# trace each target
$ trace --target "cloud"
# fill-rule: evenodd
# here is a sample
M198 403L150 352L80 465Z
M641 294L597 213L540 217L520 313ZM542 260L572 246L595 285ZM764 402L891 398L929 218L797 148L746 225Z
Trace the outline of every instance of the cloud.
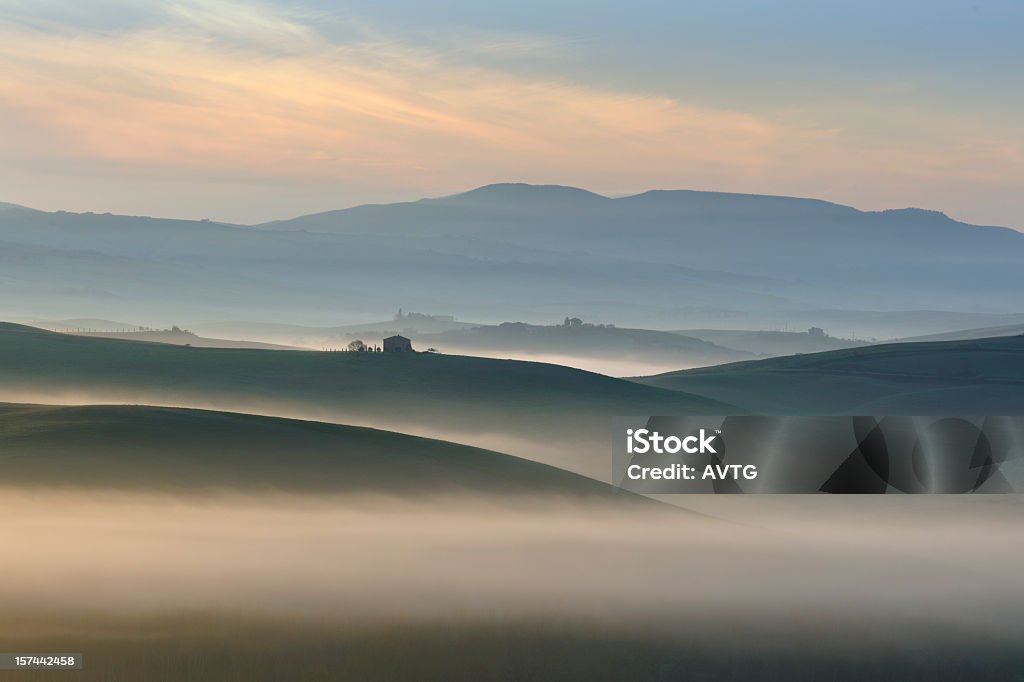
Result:
M169 9L167 26L111 35L83 31L69 37L60 51L38 31L5 29L0 55L8 76L2 90L8 111L29 112L69 143L68 153L102 159L193 168L227 168L243 173L291 173L332 176L397 169L441 173L489 161L510 171L543 162L557 166L748 161L787 132L778 125L741 113L699 108L664 98L613 92L547 79L535 79L445 60L443 50L418 48L371 37L348 45L328 42L308 26L275 12L222 3L178 3ZM467 50L522 50L520 41L477 42Z
M580 184L607 192L681 186L859 198L869 206L898 188L906 191L905 203L929 204L927 195L946 196L946 187L960 179L992 186L1024 175L1021 152L995 130L976 146L959 127L910 146L880 132L869 146L835 120L815 120L812 114L775 117L702 105L650 92L628 92L571 80L557 74L558 50L569 49L548 37L471 32L424 36L390 35L351 16L232 1L143 3L124 1L103 4L109 22L61 3L4 2L0 33L0 112L6 129L19 133L0 138L0 156L8 165L27 164L65 170L91 164L119 176L164 176L278 180L284 183L357 184L422 192L451 191L499 179ZM545 74L501 66L537 54L551 59Z

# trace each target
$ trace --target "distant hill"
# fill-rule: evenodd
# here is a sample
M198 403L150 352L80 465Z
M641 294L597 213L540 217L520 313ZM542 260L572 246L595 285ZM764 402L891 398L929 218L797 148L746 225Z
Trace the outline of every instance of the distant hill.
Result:
M977 328L911 337L900 340L904 342L933 341L953 341L1024 335L1024 323L1006 326Z
M895 342L916 335L943 333L949 331L969 328L992 327L1024 324L1024 312L1008 313L998 313L986 312L982 302L980 309L972 311L953 311L940 309L885 311L823 309L811 311L795 316L786 323L785 327L804 329L815 326L823 328L835 337L881 342ZM760 328L774 328L766 325Z
M50 331L69 332L91 331L96 332L115 332L141 329L140 325L132 324L116 321L94 318L69 318L71 319L50 320L34 323L29 325L42 328Z
M89 337L189 346L203 348L225 348L248 349L281 350L308 350L292 346L250 341L221 339L202 337L188 331L158 330L151 331L107 332L74 332L75 335Z
M1020 312L1018 292L1024 288L1024 235L1009 229L967 225L932 211L914 209L870 212L812 199L685 191L654 191L615 200L571 187L493 185L452 196L406 203L350 208L250 228L211 222L12 209L0 211L0 313L23 318L94 317L108 319L249 319L317 326L326 318L351 323L397 308L441 311L486 324L516 319L534 323L568 316L612 321L621 326L647 329L825 327L839 336L887 338L1012 323L997 316ZM901 311L942 311L991 317L954 320L954 326L936 326L931 318L918 323ZM890 314L861 325L865 310Z
M697 329L687 329L674 332L678 334L696 338L740 351L761 355L780 356L800 353L817 352L868 345L866 341L837 338L823 333L767 331Z
M666 286L720 305L793 306L775 294L760 292L768 286L757 278L669 265L648 266L585 254L576 246L568 253L539 242L525 248L492 239L465 239L425 234L421 237L366 233L346 234L259 230L213 223L109 215L10 211L0 214L0 260L6 287L0 290L0 310L19 317L76 317L174 319L222 319L228 316L293 323L334 318L365 319L383 309L445 310L466 318L487 321L560 317L568 313L615 319L649 319L661 316L679 301L626 306ZM628 269L646 271L626 280L613 274ZM592 303L599 290L606 303Z
M459 320L424 320L418 316L347 325L315 326L259 321L190 321L187 326L204 336L254 341L314 349L341 348L356 337L371 342L398 333L413 339L421 350L430 347L457 353L480 354L506 352L517 357L550 356L554 351L566 358L592 359L619 358L629 365L645 359L672 369L743 360L757 356L777 356L863 346L871 343L910 340L931 340L931 336L910 338L886 337L866 339L875 334L911 329L927 330L964 328L980 322L1018 322L1024 332L1024 315L943 312L939 311L904 311L896 313L820 310L800 314L812 325L824 325L829 333L819 337L803 332L739 329L678 329L670 332L605 325L617 339L603 338L606 343L573 345L567 335L539 338L542 330L561 326L506 322L490 325ZM685 355L690 349L702 355L697 345L684 346L665 334L688 336L692 344L701 339L721 349L704 348L707 357L691 362ZM1000 335L1018 328L1017 323L978 328L976 338ZM595 324L579 333L596 337L607 333ZM59 330L89 328L87 324L55 327ZM38 325L53 330L56 325L46 321ZM115 330L115 326L101 327L98 320L93 328ZM858 334L857 338L843 338L843 334ZM981 333L991 327L992 334ZM664 371L652 368L647 373ZM604 346L611 355L600 351Z
M911 415L1018 415L1024 407L1024 336L964 341L889 344L718 366L636 379L646 385L673 389L733 403L756 413L792 415L806 414Z
M524 183L494 183L464 192L434 199L425 199L415 203L421 203L492 207L498 206L511 210L532 210L533 206L541 205L550 208L585 205L602 206L611 201L608 197L583 189L560 185L539 185Z
M334 353L200 348L63 335L18 325L0 324L0 400L11 402L40 402L131 403L193 407L309 418L333 422L366 425L478 445L545 462L603 478L609 476L608 418L628 414L719 414L737 409L716 401L550 364L433 354Z
M581 323L573 326L555 325L544 326L521 323L505 323L492 326L481 326L435 334L416 334L412 337L422 345L436 347L443 352L505 352L526 355L562 355L573 358L595 358L629 362L683 366L704 366L750 358L752 354L720 346L698 338L673 333L641 329L623 328Z
M288 281L272 281L225 267L192 264L160 255L160 241L165 240L188 240L187 234L169 233L161 237L143 232L125 238L124 243L143 242L136 248L154 252L153 256L130 256L99 252L100 240L93 244L91 236L99 232L71 217L66 220L68 230L49 234L46 225L26 237L36 241L53 241L55 246L16 243L0 239L0 309L18 318L62 317L66 316L96 318L177 318L181 310L191 311L196 316L235 310L257 309L263 311L283 308L302 300L305 307L334 305L342 297L326 295ZM4 233L5 215L0 213L0 235Z
M458 492L498 494L557 494L566 498L595 497L624 502L638 499L630 495L612 494L611 486L555 468L498 453L444 442L365 428L217 412L137 406L98 406L64 407L0 404L0 449L7 455L0 459L0 478L8 485L28 486L160 490L186 492L221 490L396 494L406 496Z
M833 307L857 307L864 310L902 308L962 309L984 289L992 295L983 300L987 309L1018 312L1017 302L1010 292L1024 287L1024 234L1005 228L977 227L957 222L936 211L909 209L867 212L825 201L788 197L689 191L653 191L614 200L572 188L505 184L489 186L458 195L415 202L339 210L263 225L265 229L384 235L420 240L495 240L517 247L566 252L583 251L594 256L735 274L734 285L741 288L753 278L768 278L761 290L775 296ZM1013 287L1001 290L990 288L998 282ZM710 276L704 283L721 283Z
M210 348L256 348L274 350L304 350L304 347L247 340L223 339L204 337L180 328L174 328L161 330L148 328L140 325L94 318L72 318L70 319L44 321L29 325L50 331L106 338L186 345Z
M476 323L447 319L442 316L435 316L415 314L404 316L400 319L396 319L324 328L325 331L337 336L362 333L374 333L378 335L403 334L407 335L426 334L436 334L454 330L469 329L480 325Z
M421 333L438 333L450 330L473 328L480 324L422 314L411 314L402 318L346 325L324 326L313 326L251 321L205 321L188 325L204 334L211 334L266 341L282 344L317 348L330 347L342 347L358 336L365 336L367 341L380 339L395 334L402 334L411 338Z

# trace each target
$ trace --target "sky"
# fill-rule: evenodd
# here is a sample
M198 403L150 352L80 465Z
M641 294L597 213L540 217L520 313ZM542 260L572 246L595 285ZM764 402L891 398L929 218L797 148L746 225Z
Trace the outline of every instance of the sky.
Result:
M358 2L193 0L0 0L0 200L43 209L126 213L251 223L355 205L451 194L495 181L575 185L609 195L682 188L818 197L866 209L914 206L941 210L960 220L1024 228L1024 4L1013 0L914 0L888 1L618 0L363 0Z

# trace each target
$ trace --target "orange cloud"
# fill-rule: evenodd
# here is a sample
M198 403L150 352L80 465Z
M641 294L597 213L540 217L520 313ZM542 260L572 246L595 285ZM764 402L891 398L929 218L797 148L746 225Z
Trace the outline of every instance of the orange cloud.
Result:
M0 57L6 76L3 88L4 106L29 112L69 141L71 154L125 162L251 173L294 173L319 177L401 169L446 173L491 161L498 168L549 164L562 169L616 163L644 167L702 163L748 163L768 154L768 147L796 132L746 114L688 106L672 100L569 85L555 80L540 81L443 61L432 54L388 43L336 46L282 20L279 31L290 43L281 56L236 49L170 31L149 31L115 37L82 34L57 48L41 36L7 30L3 35ZM187 13L195 24L231 24L222 13L200 14ZM273 22L258 20L249 22L265 34Z
M165 25L116 34L80 32L58 37L0 23L0 114L23 123L24 134L0 139L0 154L14 159L42 154L82 161L112 162L134 173L175 171L184 173L334 182L349 181L430 191L459 189L499 179L580 184L607 191L679 186L816 195L871 204L903 188L906 204L959 181L994 185L1024 177L1021 148L994 134L983 138L947 128L925 144L902 144L881 134L871 147L858 141L832 120L821 126L805 112L801 120L699 106L661 96L616 91L487 68L372 34L344 45L323 39L303 18L229 2L172 4ZM522 48L499 41L478 51Z

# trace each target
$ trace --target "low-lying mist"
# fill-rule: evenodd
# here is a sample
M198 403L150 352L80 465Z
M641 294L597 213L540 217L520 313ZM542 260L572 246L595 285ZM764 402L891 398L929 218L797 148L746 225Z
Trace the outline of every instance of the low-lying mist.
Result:
M546 353L538 353L510 350L498 350L475 348L453 348L444 349L452 353L499 359L504 359L553 364L565 366L615 377L627 377L646 376L705 366L709 363L687 361L683 358L671 360L663 359L652 360L639 357L629 357L620 353L606 357L581 354L577 355Z
M43 631L59 632L73 624L72 614L139 618L161 613L239 613L358 626L393 622L440 623L537 619L548 622L659 632L659 636L706 637L721 643L738 632L755 633L774 647L835 647L844 649L929 638L1019 640L1024 607L1020 501L962 506L961 516L894 513L868 521L848 507L761 526L714 520L668 508L628 509L595 503L569 504L550 497L517 500L456 496L413 501L371 496L212 495L207 497L37 489L32 491L0 487L0 515L4 520L4 541L0 546L0 600L7 614L23 614L17 629L34 620ZM62 614L49 620L31 614Z

